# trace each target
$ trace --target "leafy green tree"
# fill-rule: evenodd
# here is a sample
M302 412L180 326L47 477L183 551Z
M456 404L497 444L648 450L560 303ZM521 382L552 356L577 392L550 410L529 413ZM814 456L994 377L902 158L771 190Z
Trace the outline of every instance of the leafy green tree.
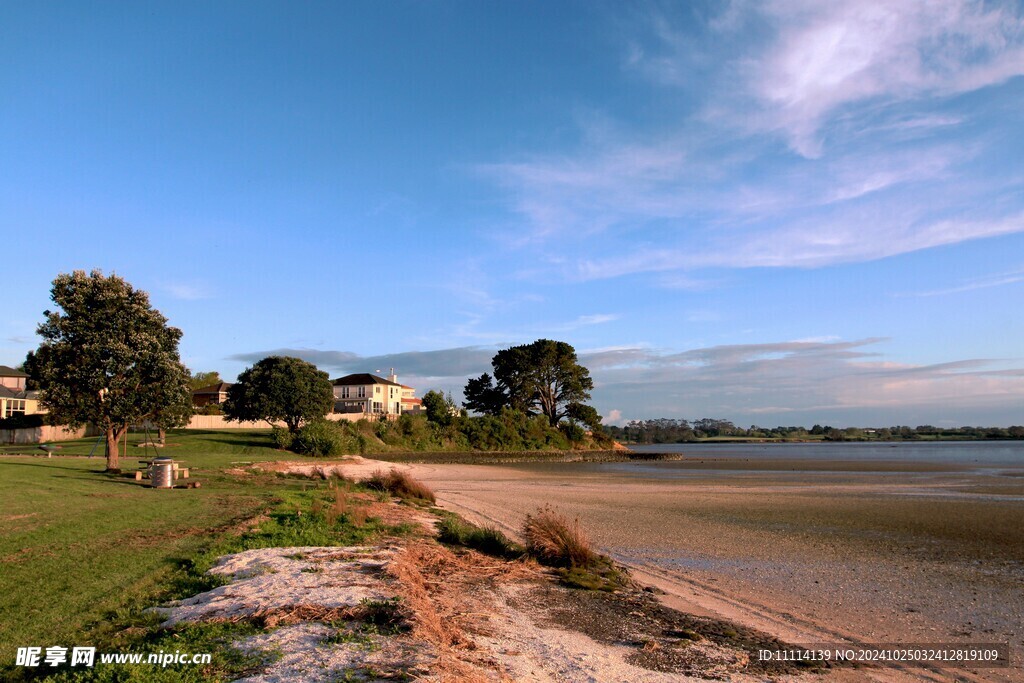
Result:
M573 404L584 404L589 400L593 382L587 369L579 364L574 347L564 342L541 339L527 345L516 346L498 352L492 359L494 380L486 373L478 378L469 380L464 390L467 408L487 414L497 414L503 406L529 414L544 414L552 425L557 426L561 419L567 416L568 407Z
M223 407L227 420L248 421L264 420L268 422L284 421L291 433L296 433L303 422L324 417L333 407L333 390L327 373L318 370L315 365L294 357L271 356L263 359L241 373L228 392L228 397Z
M218 371L211 371L207 372L198 372L191 375L190 385L193 392L199 389L219 383L223 381Z
M167 319L150 305L148 295L115 275L105 276L97 269L88 274L82 271L59 275L53 282L51 299L62 310L44 313L46 320L36 329L43 341L30 363L40 382L42 403L49 411L51 421L76 427L91 423L105 432L107 471L118 471L118 445L130 426L168 412L191 401L187 370L181 363L178 350L181 330L167 325Z
M432 423L444 426L451 424L454 418L458 413L453 400L439 391L432 390L423 395L422 404L425 411L427 420Z

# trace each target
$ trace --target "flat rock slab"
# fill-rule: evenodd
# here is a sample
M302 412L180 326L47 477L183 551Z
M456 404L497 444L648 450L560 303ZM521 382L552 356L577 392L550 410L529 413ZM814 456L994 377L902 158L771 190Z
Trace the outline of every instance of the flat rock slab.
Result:
M391 596L382 571L396 551L392 548L341 547L291 547L249 550L221 558L209 573L232 578L231 583L157 609L167 617L161 626L170 627L182 622L217 620L239 620L274 611L301 608L332 610L357 607L362 600L380 600Z

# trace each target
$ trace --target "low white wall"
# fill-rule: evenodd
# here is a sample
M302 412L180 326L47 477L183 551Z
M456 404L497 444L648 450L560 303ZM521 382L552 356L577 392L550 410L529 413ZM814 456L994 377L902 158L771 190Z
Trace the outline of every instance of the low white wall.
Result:
M265 421L228 421L223 415L194 415L185 429L268 429L271 425ZM378 415L362 413L333 413L325 416L327 420L338 421L357 421L361 419L379 419ZM285 427L284 422L277 422L277 426ZM397 419L397 416L389 415L389 419Z

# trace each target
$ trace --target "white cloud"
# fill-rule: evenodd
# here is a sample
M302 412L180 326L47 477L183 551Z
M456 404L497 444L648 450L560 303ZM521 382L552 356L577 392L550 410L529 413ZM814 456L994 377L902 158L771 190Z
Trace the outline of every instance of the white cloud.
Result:
M615 409L611 409L606 415L602 416L603 423L609 425L618 425L623 423L622 413L621 410Z
M966 0L900 0L862 0L836 3L786 0L766 4L764 17L777 30L777 39L759 59L749 63L747 84L764 109L756 118L762 126L782 130L795 150L808 158L822 154L821 130L831 117L850 105L870 101L899 102L931 95L953 95L993 85L1024 73L1024 47L1020 43L1024 22L1019 14L1019 6Z

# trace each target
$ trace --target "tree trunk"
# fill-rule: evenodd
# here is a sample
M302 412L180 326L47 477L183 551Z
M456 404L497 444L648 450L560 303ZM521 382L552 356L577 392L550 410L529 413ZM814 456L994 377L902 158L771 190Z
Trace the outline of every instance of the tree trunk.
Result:
M106 430L106 446L107 472L120 473L119 464L119 453L118 448L121 434L111 426L108 426Z
M128 425L124 425L119 428L112 426L108 426L106 430L106 449L107 467L106 471L112 473L120 473L119 462L119 453L118 451L121 439L124 437L128 429Z
M158 443L162 446L167 445L165 444L166 436L166 429L160 428L158 430Z

